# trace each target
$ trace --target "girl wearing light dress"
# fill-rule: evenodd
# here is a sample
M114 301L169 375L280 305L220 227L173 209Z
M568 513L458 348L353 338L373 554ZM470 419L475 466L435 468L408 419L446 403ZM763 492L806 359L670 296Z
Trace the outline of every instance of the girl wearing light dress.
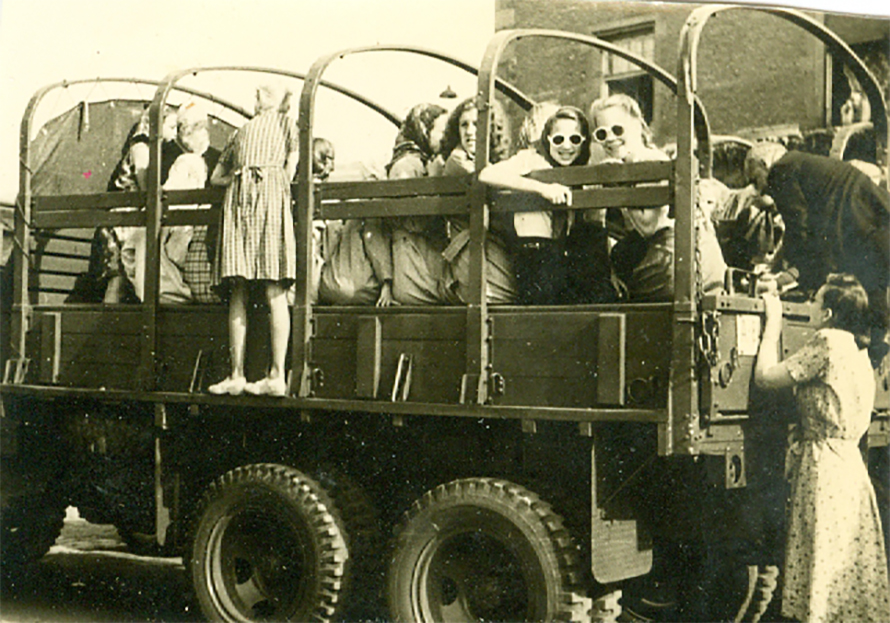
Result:
M211 177L212 184L227 186L223 209L221 237L214 269L215 283L222 285L229 297L230 376L208 388L211 393L237 395L245 392L257 395L286 396L285 360L290 328L290 317L286 291L296 278L296 247L290 185L298 162L298 139L296 125L286 114L289 93L274 85L261 85L256 92L256 115L231 137ZM247 286L250 281L263 283L270 310L271 365L267 377L248 384L244 374L244 358L247 324Z

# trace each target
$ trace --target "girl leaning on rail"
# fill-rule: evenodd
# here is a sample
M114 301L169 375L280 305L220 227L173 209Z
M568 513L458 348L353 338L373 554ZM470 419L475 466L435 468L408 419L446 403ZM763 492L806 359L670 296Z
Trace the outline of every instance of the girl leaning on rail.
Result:
M566 302L566 286L567 270L564 246L566 233L569 227L570 210L553 211L546 208L551 205L571 205L571 188L557 183L545 183L524 176L531 172L558 167L586 164L589 158L590 140L589 124L583 112L575 107L564 106L559 108L545 123L539 140L530 147L522 150L507 160L488 165L479 173L479 180L488 185L522 192L514 200L540 205L540 210L516 211L512 222L518 239L514 259L517 288L517 300L518 304L551 305Z

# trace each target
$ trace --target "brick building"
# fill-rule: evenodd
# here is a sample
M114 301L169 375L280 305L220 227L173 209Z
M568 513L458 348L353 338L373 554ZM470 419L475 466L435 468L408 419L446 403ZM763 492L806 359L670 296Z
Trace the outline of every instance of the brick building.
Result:
M795 25L770 15L749 10L724 12L709 21L702 37L699 55L700 94L708 113L714 134L738 134L752 138L767 135L793 134L840 123L840 107L851 91L841 67L833 67L822 43ZM538 39L532 42L521 41L509 50L502 74L536 99L577 105L586 110L593 98L618 90L634 95L642 105L660 144L675 140L675 100L673 94L627 62L577 44ZM577 0L496 0L496 30L515 28L550 28L597 36L635 52L673 74L677 72L679 33L687 17L697 4L652 4L641 2ZM884 86L885 96L890 98L890 20L809 13L837 33L861 55Z

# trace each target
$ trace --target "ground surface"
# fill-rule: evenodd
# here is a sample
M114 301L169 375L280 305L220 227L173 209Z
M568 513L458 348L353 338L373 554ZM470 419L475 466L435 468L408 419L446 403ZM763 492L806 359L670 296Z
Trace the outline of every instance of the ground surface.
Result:
M20 585L3 587L0 597L0 622L5 623L74 623L173 622L198 621L202 618L189 598L189 581L180 559L142 557L129 554L113 527L90 524L78 517L75 510L70 508L62 533L56 544L35 568L33 575Z

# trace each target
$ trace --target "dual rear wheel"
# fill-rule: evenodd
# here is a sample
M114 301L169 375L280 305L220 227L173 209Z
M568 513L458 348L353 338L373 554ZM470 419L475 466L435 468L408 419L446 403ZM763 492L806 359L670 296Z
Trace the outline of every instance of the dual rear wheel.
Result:
M558 515L532 492L507 481L481 478L454 481L428 492L405 514L390 561L386 592L392 617L397 621L425 622L582 620L590 603L579 597L580 554ZM211 485L201 502L194 533L190 568L199 604L207 619L222 621L329 621L362 615L348 604L368 599L349 590L374 591L352 575L367 574L367 556L373 556L368 539L350 541L347 526L325 489L314 479L293 468L260 463L231 470ZM360 553L365 562L350 559L350 553Z

